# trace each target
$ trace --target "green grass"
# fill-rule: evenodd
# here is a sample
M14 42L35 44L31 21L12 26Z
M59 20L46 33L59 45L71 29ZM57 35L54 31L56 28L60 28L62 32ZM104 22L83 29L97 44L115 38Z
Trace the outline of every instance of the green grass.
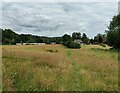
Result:
M76 90L77 91L82 91L89 90L89 86L87 86L87 82L86 84L85 79L83 75L81 75L80 70L81 70L80 66L77 62L73 62L72 67L71 81L70 83L71 87L70 85L70 90L72 91Z
M67 50L67 56L70 57L72 56L72 54L70 50Z
M103 47L96 45L86 45L81 47L83 48L79 49L67 49L60 45L29 45L25 46L2 46L3 52L2 60L3 66L2 65L3 71L3 76L2 74L3 81L3 88L2 86L3 91L118 91L118 53L115 51L110 51L108 45L107 47Z

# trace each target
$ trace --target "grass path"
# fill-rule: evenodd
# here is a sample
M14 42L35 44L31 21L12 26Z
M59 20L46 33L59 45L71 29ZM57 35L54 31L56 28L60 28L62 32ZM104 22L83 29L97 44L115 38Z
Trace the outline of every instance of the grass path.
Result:
M68 50L67 49L67 53L66 51L68 57L72 63L71 77L69 81L69 85L72 85L68 87L70 88L68 90L73 91L77 90L75 91L80 91L85 90L84 81L83 77L80 75L80 69L81 71L80 65L76 62L75 61L73 57L72 51Z

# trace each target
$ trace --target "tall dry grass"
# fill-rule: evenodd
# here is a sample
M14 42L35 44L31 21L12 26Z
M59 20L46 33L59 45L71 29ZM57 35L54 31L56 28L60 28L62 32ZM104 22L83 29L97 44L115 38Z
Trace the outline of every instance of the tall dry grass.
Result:
M49 91L47 90L54 91L76 91L74 90L81 91L108 91L106 90L113 91L117 91L118 89L118 65L117 56L118 56L117 52L114 52L106 51L106 48L104 48L97 46L84 46L83 45L81 49L68 49L60 45L28 45L24 46L4 46L2 47L3 53L2 59L3 67L3 90L22 91Z

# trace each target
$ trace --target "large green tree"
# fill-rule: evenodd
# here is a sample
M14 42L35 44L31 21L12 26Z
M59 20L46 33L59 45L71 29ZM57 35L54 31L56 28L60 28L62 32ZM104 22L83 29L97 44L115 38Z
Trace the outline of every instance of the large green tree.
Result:
M74 42L71 36L66 34L62 36L62 41L64 46L69 47L67 48L77 49L81 47L80 44Z
M89 43L89 39L85 33L83 33L82 38L83 43L88 44Z
M7 29L3 30L2 28L2 44L17 44L15 43L20 41L19 35L14 32L10 29Z
M107 38L106 34L97 34L94 38L94 43L97 44L106 44L106 40Z
M70 35L64 34L66 35L63 35L62 39L63 43L67 41L70 41L72 39Z
M112 47L115 48L120 49L120 14L118 15L113 17L112 20L111 22L110 20L110 23L108 27L108 31L106 31L107 35L107 44Z
M76 39L81 39L81 33L79 32L73 32L72 34L72 38L73 40Z
M99 44L103 43L103 38L102 34L98 34L97 36L98 38L98 42Z

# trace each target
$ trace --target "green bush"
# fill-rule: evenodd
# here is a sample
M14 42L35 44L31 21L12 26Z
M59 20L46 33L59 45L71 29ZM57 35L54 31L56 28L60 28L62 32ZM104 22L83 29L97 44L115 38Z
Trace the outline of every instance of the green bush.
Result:
M57 50L53 50L49 49L51 50L45 50L51 53L55 53L59 51Z
M71 41L67 41L63 43L63 45L69 48L76 49L81 48L80 44L73 42L75 41L69 40Z

